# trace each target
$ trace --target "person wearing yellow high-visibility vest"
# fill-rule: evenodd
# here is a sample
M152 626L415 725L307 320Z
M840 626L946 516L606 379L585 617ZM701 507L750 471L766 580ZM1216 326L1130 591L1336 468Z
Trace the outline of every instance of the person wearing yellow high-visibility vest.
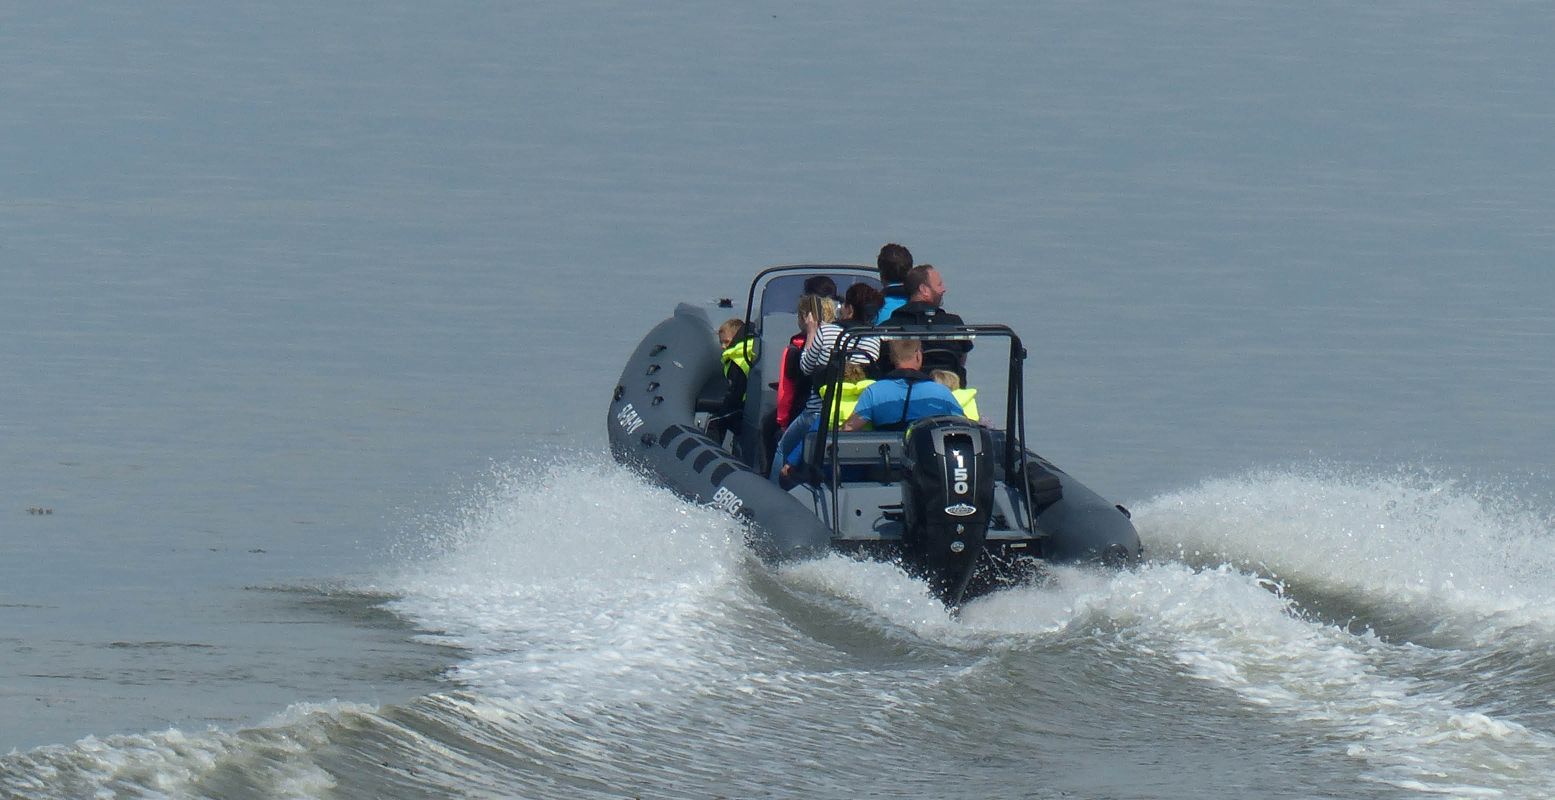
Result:
M715 441L722 444L726 431L739 432L742 428L750 368L757 355L757 343L753 337L744 334L744 324L741 318L731 318L723 323L718 330L719 341L723 349L720 355L726 386L725 396L718 410L709 421L706 434Z
M868 378L864 366L854 363L848 363L845 368L837 406L832 417L832 427L838 426L852 414L863 391L875 381ZM818 388L824 403L830 391L830 384Z
M954 372L947 370L937 369L930 372L931 377L937 382L950 389L952 394L962 407L964 416L974 422L979 421L976 399L977 390L973 388L962 388L959 376Z
M847 363L844 368L838 403L833 413L831 426L836 427L853 414L862 392L875 381L868 378L865 367L856 363ZM802 461L803 440L801 439L785 456L783 474L787 475ZM824 409L832 385L827 383L816 387L822 399ZM817 415L808 430L819 431L821 417Z
M912 422L928 416L949 415L964 416L964 411L949 389L933 380L929 375L921 371L924 358L922 343L914 339L889 341L890 355L897 368L866 388L860 397L852 415L843 422L842 430L855 431L870 427L876 430L906 430Z

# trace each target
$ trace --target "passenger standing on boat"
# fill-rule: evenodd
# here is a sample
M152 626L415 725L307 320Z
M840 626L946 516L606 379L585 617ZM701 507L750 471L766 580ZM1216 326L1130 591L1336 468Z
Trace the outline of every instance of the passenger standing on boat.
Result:
M906 276L914 265L912 254L906 247L895 243L888 243L882 247L877 257L877 266L883 289L883 304L877 314L872 318L875 324L881 324L897 309L909 301L905 285Z
M737 433L742 429L750 366L757 353L757 344L754 338L746 334L743 320L736 317L725 321L717 331L722 350L720 357L726 382L726 391L718 409L710 419L705 433L716 442L722 444L727 431L736 431L735 446L738 451L740 438Z
M942 304L947 290L939 270L931 264L922 264L911 269L906 276L905 287L908 293L908 302L894 311L882 325L893 326L960 326L965 324L960 316L944 310ZM930 368L946 369L955 372L964 384L966 380L965 369L965 354L972 349L972 343L964 339L941 341L927 341L924 363Z
M933 380L921 371L924 357L922 343L917 340L894 340L889 342L889 349L897 368L883 378L869 385L860 396L854 412L843 424L844 431L862 430L867 424L877 430L904 430L913 422L924 417L939 415L964 415L963 409L949 389Z

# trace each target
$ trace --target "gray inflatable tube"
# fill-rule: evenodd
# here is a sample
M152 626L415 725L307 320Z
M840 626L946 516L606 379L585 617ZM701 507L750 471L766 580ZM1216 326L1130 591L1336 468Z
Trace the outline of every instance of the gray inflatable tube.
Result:
M612 397L607 424L612 452L618 461L638 468L685 499L724 510L748 523L747 541L761 558L774 561L808 558L824 555L830 548L831 532L817 517L774 484L754 472L693 426L697 400L710 385L721 388L723 379L715 331L701 308L684 304L646 336L628 360Z
M1028 451L1028 463L1036 464L1058 479L1062 487L1062 498L1041 510L1034 522L1036 529L1044 534L1042 553L1045 560L1053 562L1099 561L1120 566L1136 563L1143 557L1142 543L1128 513L1120 506L1114 505L1068 474Z

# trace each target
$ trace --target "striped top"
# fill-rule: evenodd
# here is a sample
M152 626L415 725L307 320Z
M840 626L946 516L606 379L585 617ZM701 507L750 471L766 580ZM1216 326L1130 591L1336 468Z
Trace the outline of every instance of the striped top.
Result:
M830 360L844 329L835 323L823 323L819 328L815 337L808 342L801 354L800 365L802 373L812 376L823 369ZM847 358L851 363L870 364L880 358L880 340L875 337L867 337L853 341L853 350ZM821 412L823 399L813 387L805 407L806 411Z

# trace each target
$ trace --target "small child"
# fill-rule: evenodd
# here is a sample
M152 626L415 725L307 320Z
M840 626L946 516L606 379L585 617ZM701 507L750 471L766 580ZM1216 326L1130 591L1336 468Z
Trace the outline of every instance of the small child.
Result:
M738 433L742 429L750 366L755 357L757 348L753 337L743 335L744 323L741 318L730 318L720 325L717 332L722 351L721 358L726 384L726 392L720 406L708 423L707 435L721 445L726 432L734 431L738 442Z
M728 348L744 325L743 320L737 317L725 321L718 327L717 332L721 348Z
M978 391L972 388L962 389L959 376L954 372L942 369L935 369L930 374L934 380L949 389L957 401L962 407L964 416L975 422L979 419L975 397Z
M852 414L863 390L875 382L867 376L866 366L858 363L848 362L843 366L843 376L839 401L834 408L831 427L836 428ZM793 475L791 470L801 464L804 440L800 439L785 456L785 461L781 474L786 477ZM829 382L816 388L822 397L824 407L830 388ZM817 415L809 428L809 432L819 432L821 416Z
M840 399L835 408L832 425L837 428L853 413L862 391L874 382L868 376L866 366L849 361L844 367ZM818 429L817 425L811 429Z

